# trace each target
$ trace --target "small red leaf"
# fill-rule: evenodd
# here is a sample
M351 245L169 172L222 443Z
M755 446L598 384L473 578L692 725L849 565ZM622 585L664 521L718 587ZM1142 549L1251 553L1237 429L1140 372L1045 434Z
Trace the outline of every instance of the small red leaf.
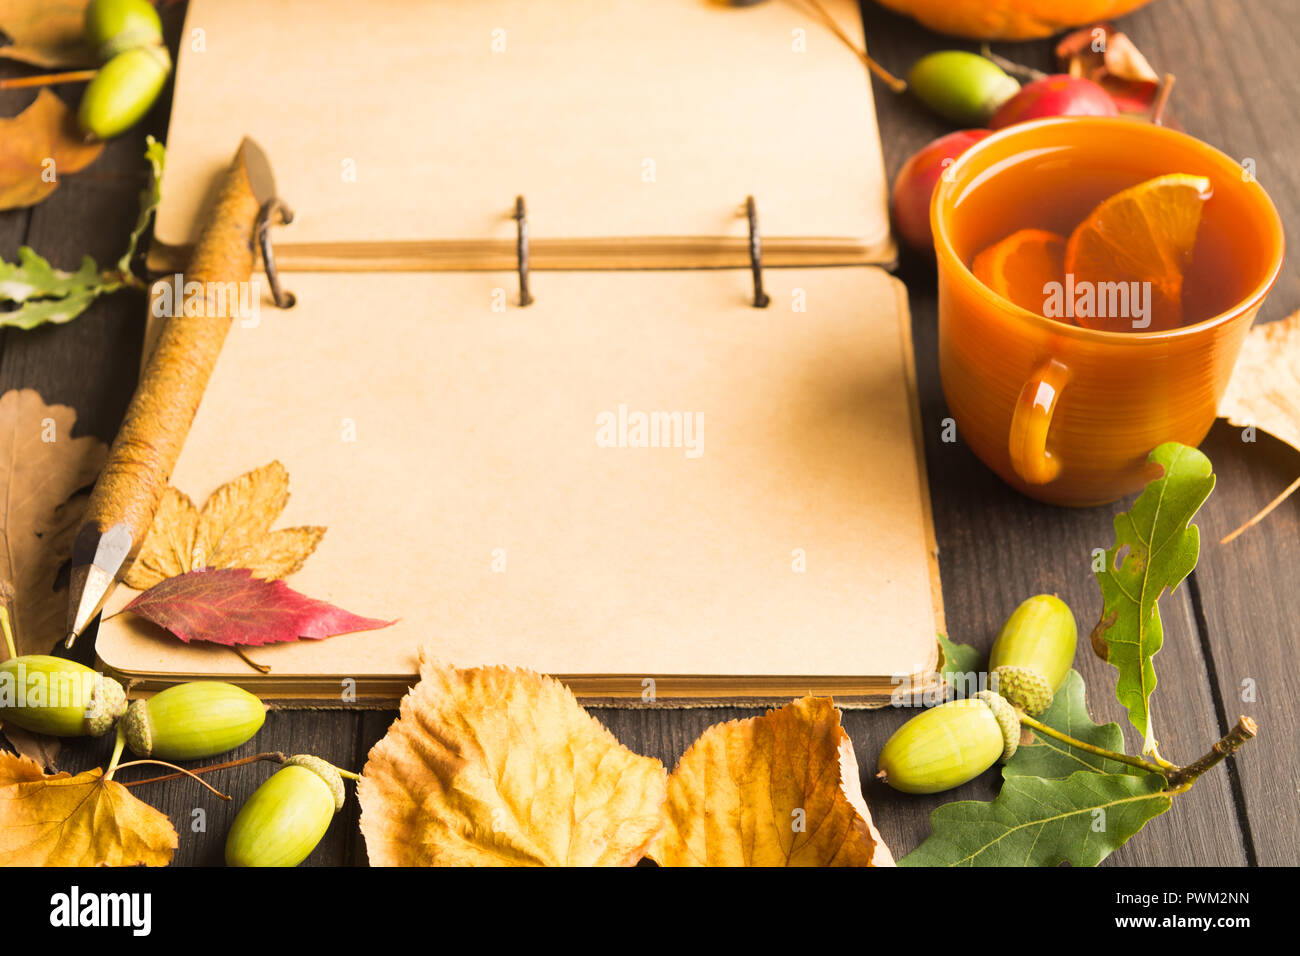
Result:
M340 634L383 628L396 622L361 617L323 601L309 598L291 589L282 580L266 581L254 577L248 569L236 568L191 571L165 580L137 596L124 608L161 626L185 642L202 641L226 645L258 646L301 639L321 639Z

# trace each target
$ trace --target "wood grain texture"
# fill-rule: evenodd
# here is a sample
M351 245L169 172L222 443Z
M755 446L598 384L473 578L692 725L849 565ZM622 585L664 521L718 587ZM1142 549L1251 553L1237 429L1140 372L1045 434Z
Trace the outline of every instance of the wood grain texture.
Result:
M1262 734L1107 861L1108 866L1294 864L1300 859L1300 815L1295 738L1300 726L1300 675L1292 657L1300 611L1300 502L1292 501L1228 547L1217 540L1268 501L1300 472L1300 456L1264 435L1251 445L1221 422L1204 444L1220 480L1201 516L1203 552L1197 572L1164 606L1166 633L1154 713L1163 753L1182 762L1195 758L1243 712L1259 721ZM937 376L933 265L907 254L899 268L910 289L925 442L951 636L987 650L1001 621L1026 595L1055 591L1071 605L1085 634L1096 619L1101 597L1090 573L1091 550L1111 544L1113 507L1076 510L1041 506L1008 490L958 441L941 441L946 412ZM1160 0L1121 22L1156 68L1178 74L1172 112L1180 125L1235 157L1256 159L1257 174L1276 202L1290 235L1300 235L1300 170L1292 161L1300 141L1300 45L1289 0L1258 0L1247 8L1214 0ZM144 311L142 296L109 297L68 327L4 334L0 389L29 385L78 409L82 428L110 439L134 385ZM113 259L129 231L143 174L141 130L113 143L97 163L32 212L0 213L0 253L10 258L24 239L66 268L86 252ZM992 799L997 789L992 775L945 795L915 797L895 793L869 777L879 749L908 711L846 712L843 719L867 779L863 788L885 840L899 857L925 839L931 809L952 799ZM167 782L136 792L171 816L181 834L177 864L217 864L234 810L271 772L262 763L212 776L236 801L225 805L188 782ZM276 711L247 751L313 752L356 770L395 715L390 712ZM627 746L672 765L696 737L715 721L753 715L756 709L716 708L680 711L648 707L595 712ZM908 154L947 128L911 100L874 84L890 179ZM874 55L899 74L926 51L968 45L930 33L869 3L863 10ZM352 799L307 865L366 863ZM1114 669L1088 655L1084 644L1076 663L1090 685L1093 718L1125 721L1111 693ZM1260 319L1277 319L1300 306L1300 271L1288 263ZM75 771L107 760L108 741L69 742L60 764ZM1041 68L1051 64L1050 42L997 46L1002 54ZM195 809L205 810L207 833L192 832ZM0 95L0 109L12 114L24 102ZM168 36L175 37L181 11L168 9ZM149 118L155 133L164 124L166 103ZM1241 699L1251 680L1257 696L1253 702Z

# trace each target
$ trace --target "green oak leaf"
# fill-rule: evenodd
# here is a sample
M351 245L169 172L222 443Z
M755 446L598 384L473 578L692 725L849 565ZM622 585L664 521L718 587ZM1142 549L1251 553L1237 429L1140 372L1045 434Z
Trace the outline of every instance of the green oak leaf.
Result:
M146 140L145 160L150 164L150 174L149 179L139 198L140 208L136 224L130 235L126 251L118 261L116 268L120 273L128 273L139 242L145 231L153 214L161 200L161 180L165 164L165 147L151 135Z
M131 260L160 198L159 186L165 154L163 146L150 135L144 156L150 165L149 181L140 196L141 209L124 254L117 262L115 271L102 272L91 256L85 256L75 273L58 269L28 246L20 247L17 263L0 262L0 303L12 303L14 308L0 309L0 327L13 327L26 330L50 323L64 323L78 316L99 296L116 291L128 284L139 285L130 272Z
M1158 774L1105 774L1081 770L1064 779L1045 779L1035 776L1013 776L1005 780L1000 794L993 802L961 801L941 806L931 814L932 834L915 850L898 861L900 866L1052 866L1067 862L1074 866L1095 866L1171 805L1171 796L1163 791L1165 780Z
M939 667L940 675L946 683L958 691L958 696L973 696L981 687L968 686L977 677L983 661L983 655L972 646L951 641L945 634L937 635L942 655Z
M52 267L49 262L29 247L23 246L18 250L19 261L13 264L0 261L0 300L21 304L31 299L50 298L61 298L97 285L100 279L98 267L90 256L83 257L80 268L74 272L69 272Z
M1075 772L1089 770L1105 774L1139 774L1143 772L1128 765L1084 751L1043 734L1035 733L1032 743L1022 743L1012 758L1002 769L1003 777L1030 776L1054 779L1066 778ZM1047 711L1037 717L1039 721L1077 740L1114 752L1123 753L1123 733L1118 724L1112 722L1102 725L1095 724L1089 716L1086 704L1086 685L1077 671L1071 670Z
M1163 475L1149 482L1130 510L1114 516L1115 546L1105 552L1105 564L1096 574L1104 599L1103 615L1091 634L1094 651L1117 668L1116 698L1127 708L1131 724L1144 736L1144 754L1155 753L1156 746L1148 701L1157 681L1152 659L1162 646L1163 634L1157 601L1167 590L1172 591L1196 566L1199 550L1199 529L1189 522L1216 485L1209 459L1196 449L1172 441L1154 448L1148 460L1163 466ZM1117 569L1117 554L1127 551Z

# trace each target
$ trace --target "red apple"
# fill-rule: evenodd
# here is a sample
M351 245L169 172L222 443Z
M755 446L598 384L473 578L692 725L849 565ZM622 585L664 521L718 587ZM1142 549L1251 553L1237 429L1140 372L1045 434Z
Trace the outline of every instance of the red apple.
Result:
M1111 96L1098 84L1088 79L1057 73L1027 84L996 111L988 124L995 130L1024 121L1053 116L1117 116L1118 110Z
M897 234L910 246L921 251L934 251L930 223L930 204L934 189L945 169L969 147L990 134L989 130L973 129L954 132L935 139L909 158L902 167L894 183L892 194L892 207Z

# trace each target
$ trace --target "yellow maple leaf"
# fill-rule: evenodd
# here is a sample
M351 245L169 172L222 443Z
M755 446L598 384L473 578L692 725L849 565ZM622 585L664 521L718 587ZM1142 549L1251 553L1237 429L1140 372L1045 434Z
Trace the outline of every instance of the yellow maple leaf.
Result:
M893 866L894 860L873 826L861 792L858 768L850 740L840 725L839 714L829 697L805 697L758 717L711 726L684 754L668 780L667 825L651 846L649 855L662 866Z
M634 865L663 824L666 773L659 761L631 753L579 705L571 692L558 681L527 670L499 667L455 669L421 655L419 683L403 698L400 717L370 753L358 787L360 824L372 866L480 865Z
M72 776L65 772L46 775L38 764L27 758L0 751L0 866L89 866L168 865L178 844L178 836L167 816L132 796L125 787L113 780L105 780L99 768Z
M275 580L296 572L317 546L326 528L307 526L270 531L270 527L283 511L289 498L289 477L283 465L275 460L218 488L198 510L186 495L171 487L166 490L149 533L124 581L130 587L144 591L166 579L199 568L245 568L264 580Z
M1253 327L1246 338L1227 388L1218 408L1218 416L1227 419L1230 425L1243 428L1251 426L1267 431L1300 452L1300 311L1285 319ZM1249 521L1224 538L1222 543L1226 543L1264 518L1300 486L1300 477Z

